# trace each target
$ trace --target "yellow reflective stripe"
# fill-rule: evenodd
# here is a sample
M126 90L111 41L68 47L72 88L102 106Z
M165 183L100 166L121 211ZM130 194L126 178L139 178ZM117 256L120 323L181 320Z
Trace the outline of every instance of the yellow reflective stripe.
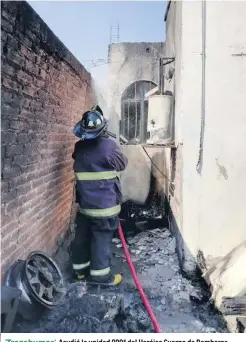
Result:
M110 272L110 267L100 270L90 270L90 275L93 276L101 276L108 275Z
M104 209L88 209L80 208L79 210L82 214L87 215L93 217L104 217L116 215L120 212L121 208L121 206L119 205L116 206Z
M73 264L72 266L74 270L80 270L90 266L90 260L89 262L81 264Z
M76 172L75 175L78 181L79 180L104 180L116 178L118 174L117 171L104 171L102 172Z

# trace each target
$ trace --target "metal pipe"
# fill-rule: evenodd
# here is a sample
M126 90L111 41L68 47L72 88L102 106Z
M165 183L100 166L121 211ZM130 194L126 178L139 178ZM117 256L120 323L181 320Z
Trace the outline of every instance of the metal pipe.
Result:
M205 112L206 90L206 78L205 80L206 72L206 1L204 0L202 2L202 81L201 102L201 122L200 139L200 143L198 160L196 168L197 172L201 175L203 163L203 152L204 140L205 118Z
M138 112L137 108L138 106L138 102L136 100L137 100L136 93L136 81L135 83L135 140L137 137L137 132L138 116Z
M144 107L144 90L141 86L140 91L140 143L143 143L144 141L144 128L145 124Z
M127 136L129 140L130 134L130 112L129 107L130 105L128 100L128 131Z

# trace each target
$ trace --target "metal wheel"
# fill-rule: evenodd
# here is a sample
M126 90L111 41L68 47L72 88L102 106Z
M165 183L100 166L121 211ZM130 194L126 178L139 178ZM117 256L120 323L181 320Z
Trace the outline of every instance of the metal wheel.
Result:
M39 302L47 307L52 307L60 304L66 293L63 282L63 278L61 272L56 264L49 256L42 252L32 252L27 258L25 262L25 279L28 287L31 291L31 295Z

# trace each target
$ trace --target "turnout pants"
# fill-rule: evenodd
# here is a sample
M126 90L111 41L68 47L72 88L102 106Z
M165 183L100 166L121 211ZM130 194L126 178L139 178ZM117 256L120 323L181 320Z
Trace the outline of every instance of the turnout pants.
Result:
M118 217L108 218L95 218L86 216L78 212L76 218L76 226L75 237L72 243L72 257L73 269L75 273L83 274L90 269L90 276L92 281L106 282L109 281L112 277L110 266L110 262L111 250L110 252L111 243L114 233L117 229L118 225Z

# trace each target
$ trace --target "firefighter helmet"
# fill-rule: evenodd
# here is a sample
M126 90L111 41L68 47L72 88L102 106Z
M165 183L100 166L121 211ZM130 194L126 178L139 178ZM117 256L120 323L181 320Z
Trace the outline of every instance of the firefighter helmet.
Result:
M94 106L91 110L84 113L81 120L75 125L73 131L74 135L81 139L81 140L85 140L94 139L103 134L107 129L108 123L107 125L107 120L104 118L103 113L100 107L98 106Z

